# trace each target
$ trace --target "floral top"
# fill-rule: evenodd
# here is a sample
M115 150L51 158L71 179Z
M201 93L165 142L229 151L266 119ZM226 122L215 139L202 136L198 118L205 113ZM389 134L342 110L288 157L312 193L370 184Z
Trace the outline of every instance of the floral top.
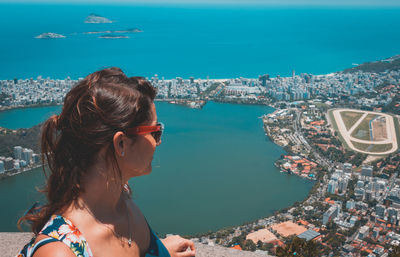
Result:
M35 244L36 237L32 238L32 239L23 249L16 257L29 257L33 256L36 250L41 246L47 243L53 242L60 241L67 245L74 253L78 257L94 257L90 249L86 240L82 234L72 223L72 222L63 217L59 215L52 215L52 216L42 229L39 234L47 235L50 238L46 238L40 241Z
M31 241L26 245L16 257L32 257L38 248L48 243L60 241L67 245L74 253L78 257L93 257L92 252L86 240L80 231L67 219L59 215L52 215L49 221L45 225L39 233L40 234L47 235L48 237L39 241L40 242L35 243L36 237L33 237ZM150 245L145 257L170 257L168 251L149 226L150 234Z

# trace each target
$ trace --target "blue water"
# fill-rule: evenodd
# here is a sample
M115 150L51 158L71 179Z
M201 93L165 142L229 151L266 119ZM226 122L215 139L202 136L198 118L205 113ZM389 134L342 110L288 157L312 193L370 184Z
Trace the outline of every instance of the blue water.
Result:
M43 122L53 114L60 114L62 106L50 106L31 108L27 108L15 109L4 111L0 111L0 127L5 127L10 129L29 128Z
M153 170L150 175L131 179L129 183L133 187L135 201L139 205L152 227L159 233L193 234L240 224L270 215L275 211L289 206L295 202L303 200L314 183L301 178L282 173L272 164L285 152L265 136L260 115L274 111L271 107L224 104L210 102L201 110L192 109L162 102L156 104L158 117L166 126L161 145L157 147L153 163ZM44 180L40 169L9 178L0 180L0 204L7 207L0 212L0 231L16 231L15 223L20 215L36 201L44 201L43 197L34 188L43 186ZM26 122L19 124L23 127L30 127L34 116L39 119L56 111L57 107L21 109L12 111L0 112L0 126L10 127L16 125L6 114L11 113L16 118Z
M155 74L169 78L180 76L186 78L190 76L205 78L208 74L211 78L242 77L255 77L261 74L288 75L294 70L298 73L304 72L316 74L328 73L351 67L353 63L359 63L380 59L399 54L400 36L400 8L331 8L327 7L303 8L277 7L230 7L226 6L210 7L170 6L100 5L0 4L1 39L0 44L0 79L28 78L40 75L53 78L82 77L100 68L111 66L121 67L130 75L151 76ZM133 35L128 39L110 40L100 39L95 35L82 35L81 32L111 29L125 29L137 27L145 31ZM117 22L112 24L87 24L83 23L86 16L92 12L97 13ZM38 40L33 37L44 32L64 33L68 38L56 40Z

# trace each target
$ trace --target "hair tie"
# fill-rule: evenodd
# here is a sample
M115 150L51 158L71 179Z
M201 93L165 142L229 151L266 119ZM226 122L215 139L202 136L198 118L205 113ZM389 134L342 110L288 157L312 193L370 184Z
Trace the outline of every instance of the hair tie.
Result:
M61 129L59 128L60 122L60 116L58 115L54 115L51 117L53 122L56 129L57 130Z

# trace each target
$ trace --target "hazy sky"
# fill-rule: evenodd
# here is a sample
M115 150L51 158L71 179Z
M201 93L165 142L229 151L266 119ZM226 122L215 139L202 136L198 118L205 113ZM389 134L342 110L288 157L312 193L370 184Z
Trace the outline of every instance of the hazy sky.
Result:
M127 3L154 4L229 4L233 5L238 4L277 5L324 5L347 6L400 6L400 0L113 0L115 1L109 0L0 0L0 4L2 2L15 3L15 2L22 3L94 3L108 3L112 4L117 3Z

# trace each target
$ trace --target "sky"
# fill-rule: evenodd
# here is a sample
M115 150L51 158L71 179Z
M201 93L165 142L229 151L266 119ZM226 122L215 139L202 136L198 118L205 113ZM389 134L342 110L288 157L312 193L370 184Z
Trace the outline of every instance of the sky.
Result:
M0 0L0 3L74 3L85 4L89 3L94 4L98 3L115 4L186 4L204 4L208 5L217 4L240 5L283 5L306 6L310 5L315 6L386 6L400 6L400 0Z

